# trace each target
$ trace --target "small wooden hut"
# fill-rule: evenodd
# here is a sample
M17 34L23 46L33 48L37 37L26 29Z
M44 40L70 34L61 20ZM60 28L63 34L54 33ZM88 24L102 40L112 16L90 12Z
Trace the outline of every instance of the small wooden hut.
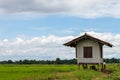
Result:
M70 41L64 44L66 46L74 47L76 52L76 57L79 68L80 70L80 65L84 66L83 67L83 68L87 68L88 63L89 64L93 64L92 65L91 67L95 67L95 65L99 65L98 66L99 71L100 69L104 69L103 58L103 46L105 45L110 47L114 46L113 45L109 43L94 37L86 33L84 35Z

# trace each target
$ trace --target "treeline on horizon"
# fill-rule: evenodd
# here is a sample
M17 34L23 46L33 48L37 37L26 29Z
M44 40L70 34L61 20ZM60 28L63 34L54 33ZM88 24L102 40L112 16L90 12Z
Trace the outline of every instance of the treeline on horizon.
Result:
M56 60L28 60L28 59L16 61L8 60L4 61L0 61L0 64L77 64L77 60L75 58L73 59L68 59L70 60L66 59L62 60L60 58L56 58ZM109 63L120 63L120 59L114 58L106 58L105 57L104 62Z

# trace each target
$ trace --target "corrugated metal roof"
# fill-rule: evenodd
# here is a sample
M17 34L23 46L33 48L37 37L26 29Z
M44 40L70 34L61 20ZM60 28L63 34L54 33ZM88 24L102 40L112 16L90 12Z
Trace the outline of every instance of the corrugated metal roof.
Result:
M89 39L99 43L100 44L105 45L110 47L114 46L113 45L109 43L94 37L86 33L84 35L74 39L62 45L73 47L76 47L77 42L80 42L78 41Z

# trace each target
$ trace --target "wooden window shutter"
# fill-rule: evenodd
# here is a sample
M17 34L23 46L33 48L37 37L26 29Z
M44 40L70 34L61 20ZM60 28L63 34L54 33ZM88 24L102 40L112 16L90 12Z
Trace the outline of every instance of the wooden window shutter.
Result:
M83 49L84 53L83 51L84 55L84 58L92 58L92 47L84 47L84 51Z
M102 59L103 57L103 50L101 45L100 47L100 55Z

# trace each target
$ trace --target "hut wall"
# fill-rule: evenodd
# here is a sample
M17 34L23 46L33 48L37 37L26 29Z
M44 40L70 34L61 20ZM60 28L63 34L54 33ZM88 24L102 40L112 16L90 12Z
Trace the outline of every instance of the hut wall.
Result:
M78 63L103 63L103 60L100 55L100 48L98 43L94 41L87 39L89 40L84 40L77 43L77 48L76 46L77 50L76 48L77 52L76 51L77 54L77 59ZM84 58L84 53L83 48L85 47L89 46L87 47L92 46L92 58Z

